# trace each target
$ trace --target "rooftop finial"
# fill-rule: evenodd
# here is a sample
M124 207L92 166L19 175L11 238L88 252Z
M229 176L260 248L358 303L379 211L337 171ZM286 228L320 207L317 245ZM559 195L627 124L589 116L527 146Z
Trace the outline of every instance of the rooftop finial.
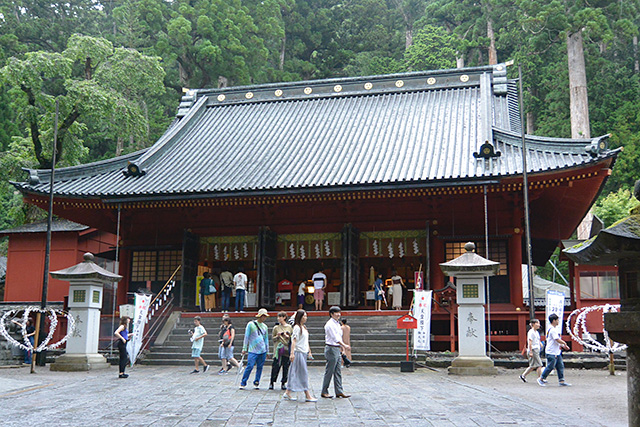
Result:
M85 253L83 257L86 263L87 262L94 262L94 255L92 253L88 252L86 253Z
M476 247L474 243L472 242L467 242L464 247L467 252L474 252Z

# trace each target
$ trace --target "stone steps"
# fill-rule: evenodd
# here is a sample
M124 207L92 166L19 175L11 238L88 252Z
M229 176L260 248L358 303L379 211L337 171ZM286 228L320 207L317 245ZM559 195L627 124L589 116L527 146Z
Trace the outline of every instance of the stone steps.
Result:
M365 316L349 316L348 320L351 331L352 356L354 365L381 366L398 366L400 361L405 360L406 346L406 331L396 329L396 320L398 316L394 313L387 315ZM191 344L188 331L194 328L192 317L181 317L163 345L157 345L145 354L140 363L154 365L192 365L193 361L190 355ZM315 359L309 361L309 365L319 365L324 363L324 326L329 316L309 316L306 326L309 330L311 351ZM202 317L202 324L208 332L204 346L203 355L208 362L217 362L218 334L222 316L214 317ZM236 331L234 354L238 360L241 355L241 350L246 324L255 318L249 317L233 317L232 321ZM270 332L276 322L275 315L266 321Z

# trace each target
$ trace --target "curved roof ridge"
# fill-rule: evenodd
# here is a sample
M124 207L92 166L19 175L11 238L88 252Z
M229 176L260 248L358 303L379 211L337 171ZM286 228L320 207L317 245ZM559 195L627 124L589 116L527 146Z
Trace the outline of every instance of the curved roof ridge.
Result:
M340 83L353 83L380 80L385 80L396 79L402 77L429 77L443 75L459 75L471 73L493 72L499 66L506 67L505 64L492 65L460 68L435 70L430 70L406 72L390 74L365 76L345 77L341 77L322 79L285 82L279 82L259 84L239 86L234 86L218 88L211 88L189 89L189 92L199 95L217 94L218 93L234 91L243 91L259 89L281 88L288 87L313 86Z
M60 168L56 168L55 173L55 178L62 178L71 179L75 177L84 177L88 175L95 175L121 169L134 159L145 153L149 148L145 148L140 150L113 158L101 160L94 162ZM30 175L30 180L37 178L40 183L48 183L51 175L51 169L41 169L21 168ZM87 174L88 170L94 173Z

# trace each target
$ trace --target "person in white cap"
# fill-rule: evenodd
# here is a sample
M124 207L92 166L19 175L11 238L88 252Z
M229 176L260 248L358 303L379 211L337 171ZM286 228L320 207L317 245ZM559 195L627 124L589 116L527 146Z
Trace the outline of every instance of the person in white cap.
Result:
M269 315L266 309L260 308L256 316L257 319L248 323L245 331L242 354L248 354L247 363L239 389L245 389L253 367L256 366L256 374L253 384L255 389L259 389L259 383L269 347L268 336L268 327L264 322Z

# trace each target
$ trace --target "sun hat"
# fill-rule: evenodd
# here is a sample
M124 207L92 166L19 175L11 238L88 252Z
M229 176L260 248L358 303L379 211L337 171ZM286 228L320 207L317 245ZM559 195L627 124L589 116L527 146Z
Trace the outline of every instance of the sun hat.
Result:
M264 308L260 308L256 316L257 317L265 316L269 317L269 315L266 309Z

